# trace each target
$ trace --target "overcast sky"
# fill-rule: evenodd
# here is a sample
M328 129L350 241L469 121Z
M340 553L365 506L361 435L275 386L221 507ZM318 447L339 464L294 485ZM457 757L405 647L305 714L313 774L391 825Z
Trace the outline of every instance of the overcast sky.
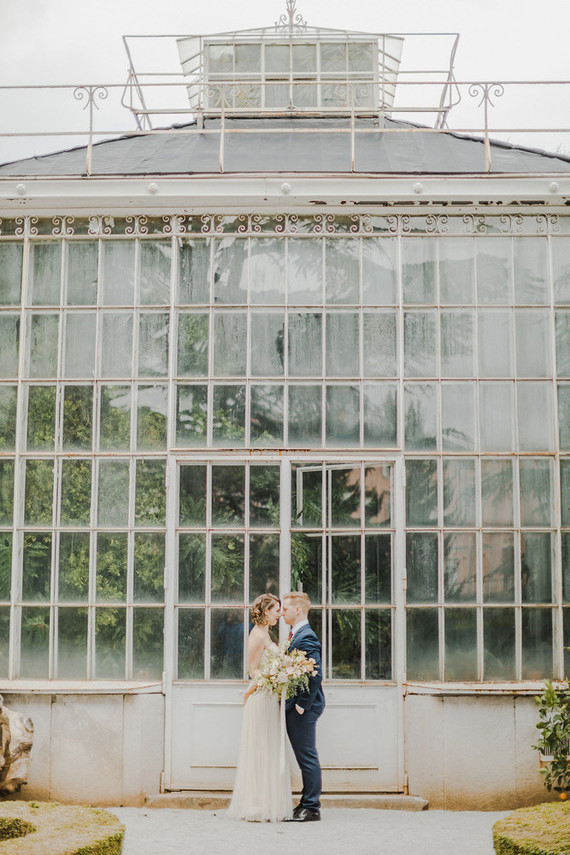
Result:
M126 80L127 60L121 38L123 34L176 34L205 33L272 25L285 9L285 0L105 0L0 0L0 85L47 84L122 83ZM456 77L460 80L570 80L568 41L570 18L570 0L454 0L398 0L390 3L379 0L297 0L297 7L309 25L376 32L459 32L461 36L456 62ZM0 91L0 130L31 129L34 121L41 123L50 112L52 122L66 113L60 102L48 105L48 96L33 101L24 92L15 97ZM546 97L543 88L536 103L542 110L547 103L551 119L544 124L570 126L569 98L562 104L554 90ZM514 98L520 126L527 121L524 97ZM14 151L14 141L0 140L0 162ZM66 148L69 141L59 141L50 148ZM122 130L133 127L127 115ZM80 106L73 104L73 116L79 116Z

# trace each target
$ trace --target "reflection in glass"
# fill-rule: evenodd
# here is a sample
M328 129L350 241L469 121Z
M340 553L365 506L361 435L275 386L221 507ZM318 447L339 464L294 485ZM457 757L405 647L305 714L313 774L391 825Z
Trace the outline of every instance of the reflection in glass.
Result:
M32 450L53 450L55 437L56 386L28 386L27 441L27 449Z
M12 543L12 532L0 532L0 602L10 602L11 586Z
M214 316L214 375L219 376L241 376L245 374L246 362L246 315L239 313L217 312Z
M332 636L331 640L332 656L332 669L331 678L336 679L361 679L361 614L359 610L345 610L332 610Z
M82 241L80 242L68 242L67 247L67 305L97 305L98 253L98 241Z
M512 362L513 323L511 310L485 309L480 309L478 313L478 347L479 373L481 377L492 378L509 377L513 376Z
M18 377L19 324L20 324L18 315L0 314L0 339L3 344L0 354L0 378Z
M365 540L365 597L367 604L392 602L392 563L391 534L379 534L377 535L366 535Z
M31 316L29 376L33 378L55 378L57 374L58 328L58 314L40 314L36 313ZM9 343L9 354L13 350ZM16 369L13 374L18 374Z
M250 475L250 487L249 491L250 501L250 526L279 527L280 466L272 465L264 466L250 465L249 471Z
M114 386L100 385L100 404L101 408L99 445L101 451L122 450L129 450L130 444L131 396L131 386Z
M553 508L551 478L551 461L547 459L520 458L519 464L520 474L521 522L522 526L552 526Z
M266 446L279 446L283 444L283 385L255 385L251 385L250 440L251 445Z
M560 463L560 473L561 495L561 522L562 526L570 526L570 459L561 458Z
M551 358L551 347L549 322L550 318L548 310L540 310L518 309L515 314L516 330L517 377L548 377L552 375Z
M89 573L90 536L88 532L61 532L59 547L59 602L81 602L88 600Z
M177 679L204 679L204 612L200 609L177 609L178 621L178 660Z
M5 242L0 245L0 305L5 306L15 306L19 305L21 297L23 254L23 244L18 242Z
M413 603L436 602L438 598L438 536L434 533L408 533L406 539L407 601Z
M128 524L128 501L129 465L127 461L105 460L99 460L98 508L98 526L124 526Z
M166 385L142 386L138 386L137 412L137 450L146 450L165 449L166 445L167 431L168 390Z
M570 377L570 312L566 311L557 311L555 314L555 329L556 351L556 366L558 377Z
M406 463L406 518L408 527L417 526L432 526L437 525L437 460L408 459Z
M513 534L509 532L484 532L482 537L483 559L483 596L484 602L512 602L514 598L514 545Z
M14 502L14 460L0 459L0 525L12 525Z
M336 385L328 384L326 388L326 428L327 444L331 446L354 446L359 444L359 418L360 414L359 387L355 385Z
M471 377L474 373L474 313L470 311L443 311L440 318L441 326L441 375L452 377Z
M207 430L207 385L192 385L179 385L177 389L176 444L182 447L206 446Z
M329 538L329 545L331 552L332 582L332 602L337 603L359 603L361 599L361 541L359 535L346 535L339 536L335 535Z
M101 376L105 378L130 378L132 373L132 338L133 318L131 313L110 313L104 312L101 316L102 331L101 342Z
M321 466L299 465L292 464L292 525L296 526L320 528L323 524L322 517L322 501L323 471Z
M65 322L65 359L63 377L72 379L92 378L94 374L95 354L96 312L67 312Z
M397 317L395 312L365 312L363 316L363 343L364 377L395 377L397 373Z
M447 237L439 239L440 300L442 304L472 304L474 300L474 287L475 271L474 248L473 240L469 238Z
M302 590L308 594L313 603L321 603L322 595L322 579L323 569L322 562L323 558L322 537L320 532L306 533L294 532L291 536L291 590L298 590L298 586L302 585Z
M368 680L392 680L391 650L392 630L392 619L390 609L375 610L367 609L365 613L365 675Z
M258 596L263 593L279 594L279 534L258 534L250 536L249 590L249 601L251 602Z
M251 313L251 334L250 338L251 360L251 375L259 377L272 376L282 376L284 371L284 318L282 313L273 312Z
M379 464L379 465L365 468L365 478L364 482L365 494L365 522L367 527L389 526L391 522L391 464Z
M314 313L289 311L288 316L288 373L290 377L322 376L322 315Z
M61 525L67 525L88 526L90 522L91 498L91 460L62 459L61 482Z
M554 426L552 392L552 385L548 382L522 382L517 384L517 399L518 421L519 447L521 451L554 451Z
M362 259L363 301L364 305L394 305L397 301L397 238L368 238L362 241Z
M350 468L345 467L339 468L331 467L328 473L329 503L329 525L336 527L360 527L360 467Z
M53 486L53 460L26 460L25 498L25 523L45 525L51 525L52 521Z
M213 464L212 469L212 525L217 526L243 526L245 522L245 465L221 465Z
M125 666L126 612L125 608L97 608L96 612L95 627L95 678L100 679L125 679Z
M475 609L457 608L447 608L445 612L445 680L456 681L472 681L477 679L477 617Z
M326 301L331 304L340 303L358 304L360 302L359 295L359 270L360 242L351 238L325 239L326 265Z
M103 294L102 298L105 305L133 305L134 297L135 251L135 241L105 241L103 247Z
M140 304L145 305L164 305L170 303L170 266L172 250L170 241L141 241L141 253Z
M430 238L414 238L402 238L402 257L403 298L405 304L422 303L435 303L435 264L436 242Z
M112 533L98 533L97 537L96 572L96 594L98 602L124 602L126 598L127 552L127 534L123 532L114 532Z
M512 302L512 285L511 238L475 238L477 257L477 297L480 304L507 304Z
M224 534L212 534L211 557L212 570L211 575L211 598L213 602L244 602L244 535Z
M515 299L517 304L549 304L547 277L548 263L547 253L548 247L546 238L524 237L516 237L514 241L514 269Z
M209 302L209 280L210 248L211 244L209 239L203 240L186 240L180 243L179 263L180 267L178 300L180 304L197 304Z
M212 679L243 679L244 642L244 618L243 611L239 609L212 609L211 616L211 652L210 673Z
M9 649L10 627L10 606L4 606L0 608L0 677L7 678L9 673Z
M50 603L51 577L52 534L26 533L24 536L22 574L22 601L40 601Z
M511 460L501 459L481 459L482 498L482 521L484 526L499 526L504 525L509 526L513 524L513 466Z
M568 237L556 237L551 240L552 252L552 261L555 304L565 304L570 303L570 242Z
M32 275L32 304L38 306L59 305L60 301L61 269L62 264L61 257L62 251L60 242L34 242L30 246Z
M68 608L58 608L58 621L57 642L58 646L57 675L58 679L87 679L87 642L88 612L87 608Z
M479 383L480 403L480 440L481 450L498 452L505 451L511 452L513 447L512 400L513 389L512 384L502 383Z
M552 610L545 608L527 608L522 608L522 679L537 680L548 679L553 676L553 663Z
M284 304L285 284L285 243L282 238L265 238L251 240L250 267L250 301L255 304Z
M418 680L422 681L439 679L438 631L438 613L436 608L407 608L407 678L411 680Z
M65 385L64 390L63 425L62 446L64 451L90 450L92 445L93 403L93 386L75 386Z
M132 676L134 680L157 680L161 678L163 671L163 651L164 625L163 610L159 608L133 608L133 672Z
M288 444L303 447L322 446L322 385L306 385L296 384L289 386L289 401L288 412L289 416L288 433Z
M169 317L167 313L157 312L155 313L144 313L139 316L139 343L138 372L139 376L166 376L168 372L168 347Z
M484 680L514 680L516 675L515 644L515 610L511 608L484 608L483 613L484 637Z
M444 513L444 526L475 526L475 460L471 459L452 458L443 461Z
M16 425L17 386L1 385L0 388L0 450L11 450L15 448Z
M432 377L437 374L436 363L437 350L436 345L436 316L434 311L419 312L405 312L404 317L404 377Z
M321 239L300 239L288 238L288 296L290 305L322 304L323 262L323 243Z
M164 535L155 533L136 533L134 540L134 592L133 597L135 602L146 603L162 603L164 598L165 546Z
M407 450L435 450L437 446L436 427L436 384L418 384L406 383L404 389L405 427L405 444Z
M456 532L444 534L444 590L446 602L476 602L476 533L460 533Z
M442 405L442 445L444 451L472 451L475 447L475 384L467 383L445 383L441 385Z
M209 319L207 313L179 313L178 318L178 359L177 372L180 377L206 377L208 372L208 353Z
M213 265L214 302L229 304L245 303L247 299L248 269L248 240L231 237L226 237L215 241Z
M166 497L165 474L166 465L164 460L140 459L136 461L135 521L135 525L140 526L165 526L165 505Z
M213 446L218 446L230 444L243 445L245 434L245 385L216 385L213 390L214 394L213 415Z
M358 314L354 312L326 312L326 371L327 377L342 377L359 376L359 322Z
M185 464L180 467L179 521L181 526L195 527L199 526L204 527L206 523L206 480L207 470L205 465Z
M50 614L49 607L22 607L21 615L20 678L47 679L49 675L49 648Z
M203 603L205 599L205 574L206 552L206 534L188 534L180 533L179 538L178 584L178 601L184 603Z
M558 384L557 390L558 406L559 440L561 450L565 451L570 450L570 384Z
M521 596L522 602L531 603L547 603L552 601L552 535L548 533L527 532L521 535Z
M364 445L371 447L393 447L397 445L397 385L390 383L366 383L363 387L364 409Z

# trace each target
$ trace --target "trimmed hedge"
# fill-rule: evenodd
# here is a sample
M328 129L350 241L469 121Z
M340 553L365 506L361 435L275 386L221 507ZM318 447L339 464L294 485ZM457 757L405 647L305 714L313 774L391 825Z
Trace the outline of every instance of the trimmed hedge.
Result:
M124 834L124 827L114 815L102 809L78 806L66 806L55 803L7 801L0 803L0 855L121 855Z
M493 842L497 855L570 855L570 802L551 802L517 810L493 825Z

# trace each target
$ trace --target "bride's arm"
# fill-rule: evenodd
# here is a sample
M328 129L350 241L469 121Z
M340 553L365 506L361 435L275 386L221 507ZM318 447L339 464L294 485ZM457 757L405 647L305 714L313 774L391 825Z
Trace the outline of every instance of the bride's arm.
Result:
M263 654L265 643L265 638L252 630L248 639L247 646L247 654L248 672L251 677L255 677L258 670L261 658ZM246 704L248 697L256 691L256 685L251 685L245 694L243 703Z

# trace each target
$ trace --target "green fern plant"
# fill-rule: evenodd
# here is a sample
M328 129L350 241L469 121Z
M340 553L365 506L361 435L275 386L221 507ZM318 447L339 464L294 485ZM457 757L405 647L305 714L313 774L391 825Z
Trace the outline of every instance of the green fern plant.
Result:
M548 758L547 764L540 769L547 790L562 793L570 792L570 683L566 680L556 688L550 681L546 681L544 693L536 698L539 709L539 721L536 726L541 734L537 744L532 747L539 751L543 757Z

